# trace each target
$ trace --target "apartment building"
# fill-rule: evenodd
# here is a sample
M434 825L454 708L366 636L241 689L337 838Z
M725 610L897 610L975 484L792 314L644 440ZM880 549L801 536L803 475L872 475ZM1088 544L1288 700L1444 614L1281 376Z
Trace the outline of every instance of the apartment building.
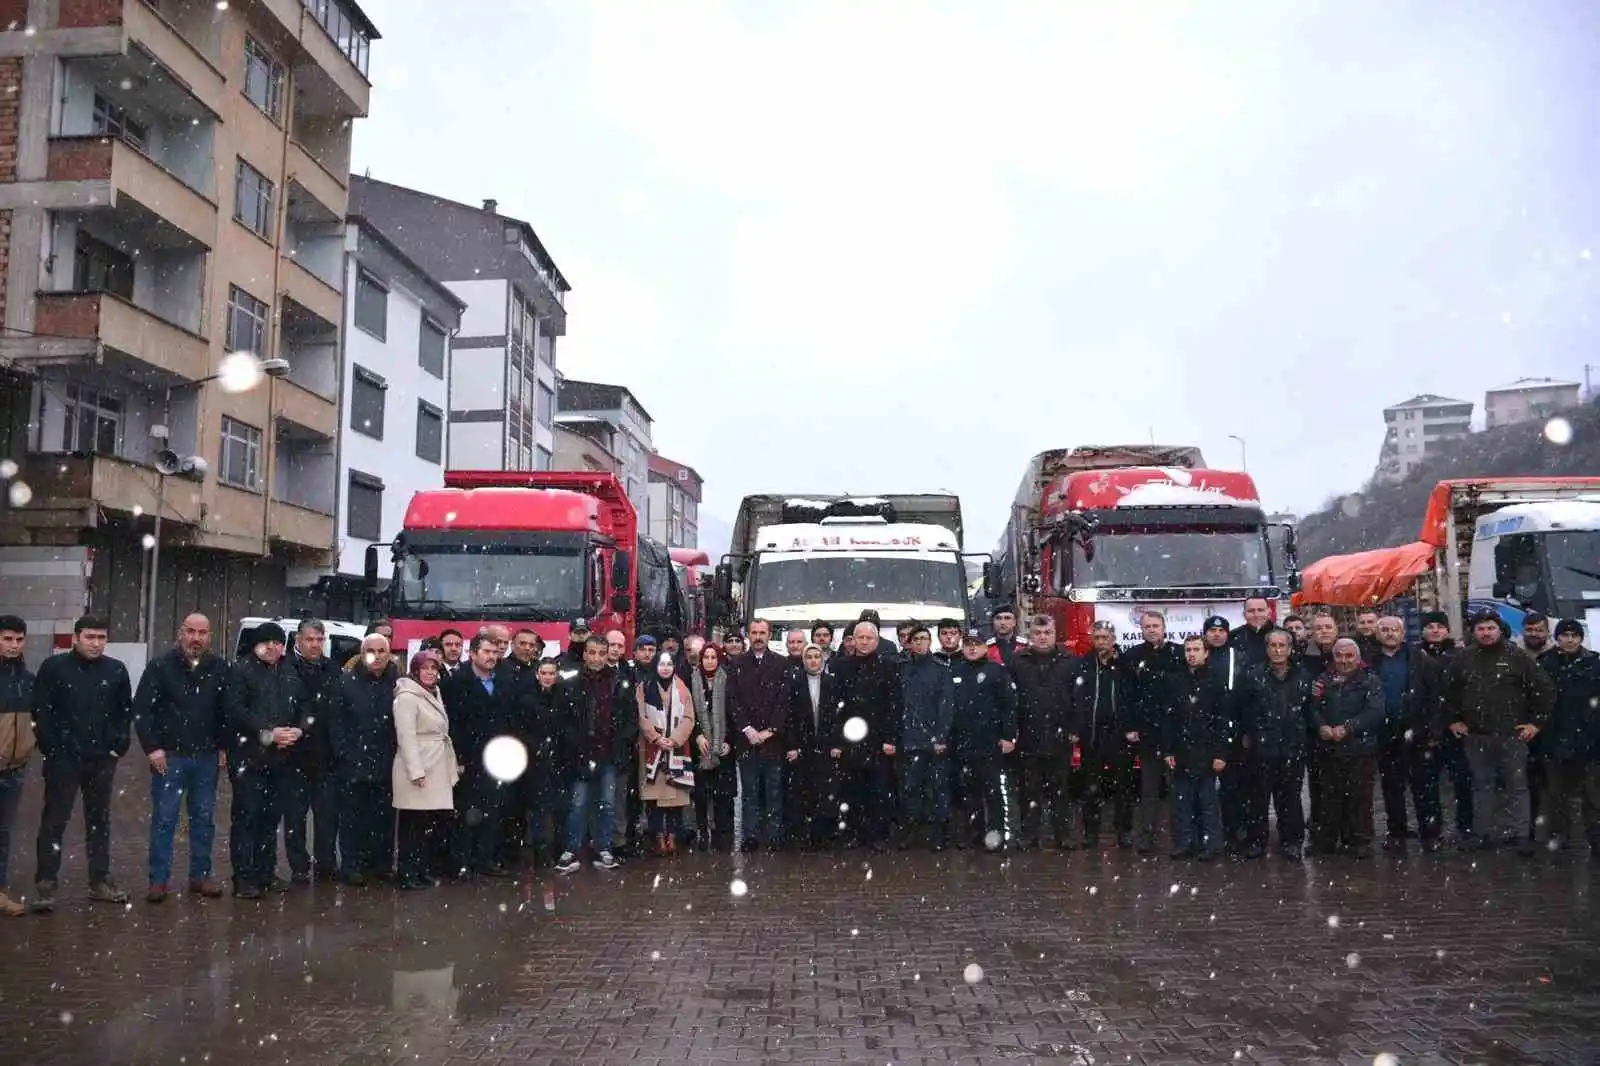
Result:
M1384 408L1385 436L1380 452L1377 474L1378 480L1393 481L1402 479L1428 456L1434 454L1448 442L1466 436L1470 431L1473 403L1422 393L1402 403Z
M290 571L290 587L311 589L318 598L307 602L333 617L354 617L360 610L365 551L370 544L392 541L401 528L412 493L441 486L447 465L446 414L449 408L449 341L459 328L465 303L406 256L393 241L366 218L351 216L345 233L347 253L343 275L345 356L342 368L341 405L337 452L325 473L319 469L310 485L334 479L338 494L337 561L333 570Z
M651 454L648 459L648 492L650 503L649 536L672 547L698 548L698 510L703 494L703 480L694 468L657 454Z
M570 287L529 223L499 214L495 199L474 207L374 179L352 178L352 210L378 226L421 268L445 283L466 305L459 332L451 343L449 446L452 465L459 468L520 470L551 469L554 455L554 417L556 409L556 340L567 332L564 301Z
M1527 377L1485 392L1486 429L1537 419L1547 419L1558 411L1579 405L1581 388L1579 382Z
M640 530L648 530L651 516L648 488L649 457L654 453L651 439L653 420L627 387L562 378L559 383L557 423L575 425L596 419L609 423L615 431L614 453L620 461L620 474L637 514Z
M50 566L79 566L90 575L89 605L110 618L114 640L165 642L186 610L205 607L222 633L236 617L282 606L288 568L329 565L335 544L336 482L318 476L337 433L343 246L352 127L368 111L370 50L379 33L354 0L0 0L0 89L0 251L4 280L1 400L28 499L0 524L8 549L44 559L34 593L48 598ZM236 352L287 362L287 374L235 392L215 380L225 355ZM157 509L162 517L158 602L150 634L143 623ZM162 448L187 458L188 476L163 476L153 463Z
M608 472L622 477L622 465L617 453L617 432L610 422L601 419L576 416L562 420L559 415L554 430L555 448L553 470Z

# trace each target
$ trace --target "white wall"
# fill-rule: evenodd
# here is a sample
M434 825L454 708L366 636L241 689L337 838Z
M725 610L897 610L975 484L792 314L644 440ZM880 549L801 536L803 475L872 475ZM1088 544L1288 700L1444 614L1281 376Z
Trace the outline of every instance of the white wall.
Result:
M368 541L348 535L348 470L355 469L383 479L381 540L390 540L399 532L411 495L420 489L438 487L443 484L443 465L416 456L418 401L423 399L449 416L445 381L423 370L418 362L419 340L423 319L421 302L397 278L383 278L390 288L387 304L386 338L383 342L354 326L354 301L346 301L344 383L344 403L340 421L341 447L338 480L339 516L338 523L339 569L342 574L361 575ZM381 441L350 429L349 408L356 364L386 379L383 437ZM353 254L346 263L346 291L354 293L359 262Z
M450 438L449 456L451 469L502 469L505 441L505 427L503 421L477 423L452 423L449 428Z
M506 354L504 348L464 348L451 346L451 408L458 411L473 410L504 410L508 404L505 393L506 375Z
M462 315L459 335L463 337L504 336L507 332L507 307L508 297L507 284L504 279L447 282L446 287L468 305Z

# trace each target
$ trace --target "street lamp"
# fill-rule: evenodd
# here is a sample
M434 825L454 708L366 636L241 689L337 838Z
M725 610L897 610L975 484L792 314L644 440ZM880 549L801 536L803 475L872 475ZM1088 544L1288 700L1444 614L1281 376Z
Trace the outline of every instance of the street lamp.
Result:
M157 492L152 535L149 587L145 612L145 624L148 654L154 658L158 638L155 632L165 483L167 476L182 475L202 479L208 467L204 458L196 455L182 456L171 449L170 430L171 400L175 390L197 388L213 381L224 381L229 392L244 392L254 388L264 377L281 378L289 374L290 364L284 359L258 360L248 353L232 353L225 357L218 371L200 379L167 386L164 393L161 424L151 427L151 436L168 443L156 453L154 465L158 474Z
M1240 448L1241 460L1241 470L1248 472L1246 445L1246 441L1244 437L1236 434L1229 434L1228 437L1238 442Z

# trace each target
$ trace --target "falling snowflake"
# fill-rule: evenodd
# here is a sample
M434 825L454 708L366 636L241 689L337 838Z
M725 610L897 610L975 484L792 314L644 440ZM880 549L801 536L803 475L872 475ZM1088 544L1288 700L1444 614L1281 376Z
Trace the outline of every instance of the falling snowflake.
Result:
M730 885L730 892L735 897L742 897L746 895L748 891L748 885L744 880L735 878Z
M231 353L224 357L219 365L217 377L219 386L224 391L230 393L240 393L249 391L259 384L264 374L263 365L260 359L252 353L242 351Z
M1353 969L1358 968L1361 962L1361 958L1359 954L1355 952L1351 952L1345 957L1345 961L1348 968Z
M865 739L868 733L868 725L864 719L858 716L849 719L845 722L842 731L844 738L851 743L857 743Z
M1339 928L1340 922L1339 916L1336 914L1332 914L1327 917L1326 921L1328 928L1333 929Z
M17 463L13 460L9 459L0 460L0 479L9 479L16 476L19 468Z
M1565 418L1559 416L1550 419L1545 425L1543 432L1545 437L1550 443L1560 446L1568 445L1573 440L1573 428L1570 422Z
M152 550L156 544L156 539L153 534L147 533L141 537L141 546L146 551Z
M33 494L31 487L25 482L20 480L15 480L10 485L8 491L8 498L12 507L24 507L31 501Z
M965 982L970 985L974 985L980 983L984 978L984 971L980 965L974 963L968 965L965 969L963 975Z
M496 780L507 783L518 780L528 766L528 752L522 741L513 736L502 735L493 738L485 745L482 758L484 769Z
M1388 1052L1382 1052L1375 1056L1373 1062L1373 1066L1400 1066L1400 1059L1396 1054Z

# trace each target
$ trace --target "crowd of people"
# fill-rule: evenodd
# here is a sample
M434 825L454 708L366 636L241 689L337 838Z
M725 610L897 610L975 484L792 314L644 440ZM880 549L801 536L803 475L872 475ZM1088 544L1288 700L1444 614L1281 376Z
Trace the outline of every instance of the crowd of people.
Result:
M836 640L831 623L785 632L781 651L763 619L712 644L697 636L598 634L575 622L568 647L547 657L535 631L492 624L469 636L448 628L408 658L396 657L390 623L373 622L358 654L341 664L327 657L324 626L308 618L291 634L272 621L256 627L248 652L231 662L211 651L211 622L201 613L185 617L173 648L149 662L135 691L125 665L106 654L107 623L91 616L77 620L70 648L27 670L23 620L0 616L0 916L54 908L65 827L82 796L90 900L124 904L129 897L111 876L110 818L115 770L136 735L150 774L149 903L169 898L179 817L187 814L188 888L195 896L222 896L212 856L219 781L231 781L230 864L234 897L249 900L320 879L424 889L445 879L502 879L525 867L616 869L620 856L712 849L955 848L1097 850L1110 813L1108 842L1152 852L1170 799L1172 858L1263 858L1275 823L1277 854L1370 856L1375 842L1374 791L1383 790L1386 850L1438 850L1445 836L1441 780L1451 782L1458 846L1568 847L1579 807L1590 848L1600 847L1600 656L1585 648L1582 624L1530 615L1517 642L1493 611L1473 616L1466 646L1456 647L1443 614L1424 615L1421 642L1407 644L1402 619L1362 611L1346 636L1331 613L1273 621L1268 601L1250 598L1240 627L1214 616L1199 637L1169 642L1160 610L1142 614L1142 642L1119 649L1113 625L1097 622L1083 656L1062 647L1052 617L996 608L989 637L953 619L900 625L897 647L882 639L872 611ZM22 901L8 890L10 839L25 773L37 749L45 787L32 894ZM279 829L291 876L279 877Z

